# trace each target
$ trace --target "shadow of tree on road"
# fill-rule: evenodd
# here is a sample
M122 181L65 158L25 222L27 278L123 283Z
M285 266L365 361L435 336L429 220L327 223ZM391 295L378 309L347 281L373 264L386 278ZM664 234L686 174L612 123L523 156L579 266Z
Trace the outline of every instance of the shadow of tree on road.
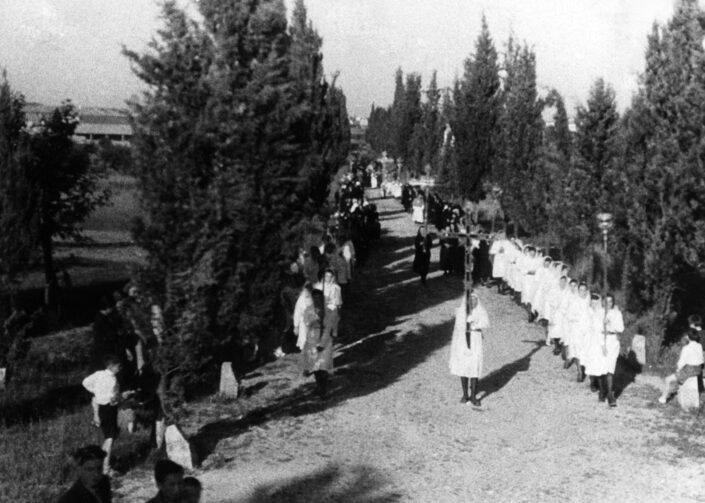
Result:
M544 341L524 340L523 343L532 344L536 346L524 356L499 368L480 380L478 384L479 391L484 392L478 399L482 402L489 396L497 392L507 385L519 372L525 372L529 370L532 356L544 347Z
M401 495L383 488L388 485L387 477L370 467L364 466L343 469L336 465L330 465L309 475L284 481L280 484L258 487L250 498L243 500L237 500L243 503L331 503L336 502L359 503L377 503L401 501Z

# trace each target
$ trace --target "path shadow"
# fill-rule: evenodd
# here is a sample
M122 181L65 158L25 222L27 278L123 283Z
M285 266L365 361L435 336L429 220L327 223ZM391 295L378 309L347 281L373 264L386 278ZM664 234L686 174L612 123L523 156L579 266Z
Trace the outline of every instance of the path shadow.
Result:
M524 356L499 368L480 380L478 384L479 391L484 391L483 395L477 397L481 402L491 395L497 392L507 385L519 372L524 372L529 370L532 356L544 347L544 341L528 340L524 340L523 343L532 344L536 346Z
M6 427L18 424L25 424L40 420L47 420L74 411L87 405L91 401L81 384L70 385L58 386L45 391L38 395L28 398L14 400L10 398L0 401L0 423Z
M460 297L462 292L462 282L456 279L439 276L427 279L427 287L417 281L407 282L403 281L414 276L407 261L385 270L384 265L398 261L400 256L394 252L414 241L412 236L385 235L372 252L369 262L355 277L350 291L343 300L344 304L336 347L335 372L331 380L329 398L322 403L315 395L313 378L302 384L299 379L291 379L280 395L264 400L238 403L238 416L213 421L202 426L192 438L201 460L207 458L221 439L236 436L252 427L277 418L315 413L350 399L369 394L389 386L425 360L434 352L447 344L450 339L453 325L452 310L448 311L448 321L436 324L419 324L422 328L412 331L400 328L400 323L428 309ZM259 369L264 375L287 374L291 377L300 375L298 364L300 357L292 355ZM407 250L408 257L413 256L413 250Z
M343 468L337 465L333 464L322 469L315 471L308 475L287 480L279 484L257 487L251 497L245 500L236 500L243 503L327 503L336 502L359 503L380 503L401 501L402 496L387 489L388 479L376 469L366 466L347 467ZM235 500L220 500L224 502L234 502Z

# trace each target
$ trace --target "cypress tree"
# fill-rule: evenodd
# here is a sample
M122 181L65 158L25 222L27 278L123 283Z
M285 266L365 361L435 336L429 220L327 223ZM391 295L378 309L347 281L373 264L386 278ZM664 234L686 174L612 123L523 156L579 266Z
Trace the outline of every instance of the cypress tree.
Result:
M451 125L454 137L458 164L458 179L462 196L477 200L482 197L482 185L489 177L496 165L496 145L501 102L498 58L484 15L481 32L477 40L474 54L465 61L464 75L457 88L454 98L455 108L454 119Z

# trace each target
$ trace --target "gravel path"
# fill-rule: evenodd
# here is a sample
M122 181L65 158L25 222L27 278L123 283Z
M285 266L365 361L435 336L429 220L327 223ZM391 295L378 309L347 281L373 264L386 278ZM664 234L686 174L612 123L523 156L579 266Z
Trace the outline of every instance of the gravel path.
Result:
M478 290L493 323L485 338L485 378L480 381L481 408L460 404L460 380L450 375L447 368L453 313L462 293L462 280L432 273L426 290L410 272L415 226L394 200L379 200L385 234L370 261L357 278L351 301L345 306L331 399L322 405L312 398L312 383L298 375L296 355L289 355L244 380L251 397L234 403L203 402L190 419L185 431L195 437L206 459L197 474L205 486L205 502L350 502L365 503L395 501L442 502L588 502L635 501L658 502L705 501L705 445L696 417L679 412L674 404L662 409L654 404L659 391L639 381L627 385L615 409L608 409L582 384L576 383L574 370L564 371L558 359L543 345L543 330L526 322L524 312L507 298L486 289ZM137 470L119 482L122 501L140 501L154 492L148 472ZM435 248L432 269L438 258Z

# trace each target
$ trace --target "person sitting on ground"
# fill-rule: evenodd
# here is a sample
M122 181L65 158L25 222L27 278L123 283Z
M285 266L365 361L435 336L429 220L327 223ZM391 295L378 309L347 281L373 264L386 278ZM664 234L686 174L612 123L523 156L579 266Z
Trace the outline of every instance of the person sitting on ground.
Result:
M699 315L692 315L688 318L690 326L687 335L687 342L681 351L677 365L676 372L666 377L665 382L664 390L658 401L662 404L666 403L670 397L678 391L679 386L685 383L687 379L701 375L703 365L705 361L703 357L703 348L699 340L699 336L702 329L702 321Z
M82 383L83 387L93 394L92 405L94 418L92 423L101 429L104 438L103 449L106 454L103 465L103 470L106 475L110 472L110 455L113 442L118 436L118 425L117 421L118 405L121 397L117 376L121 368L120 360L115 355L107 355L104 361L104 370L98 371L85 378Z
M71 456L76 464L78 474L78 478L74 484L59 498L58 503L111 503L111 490L109 478L103 474L103 464L107 453L97 445L87 445L76 450Z
M180 503L183 490L183 480L184 470L182 466L168 459L162 459L155 462L154 474L158 492L156 496L146 503Z
M200 482L197 478L193 477L187 477L183 479L183 488L182 503L200 503L201 499L202 490L202 486Z

